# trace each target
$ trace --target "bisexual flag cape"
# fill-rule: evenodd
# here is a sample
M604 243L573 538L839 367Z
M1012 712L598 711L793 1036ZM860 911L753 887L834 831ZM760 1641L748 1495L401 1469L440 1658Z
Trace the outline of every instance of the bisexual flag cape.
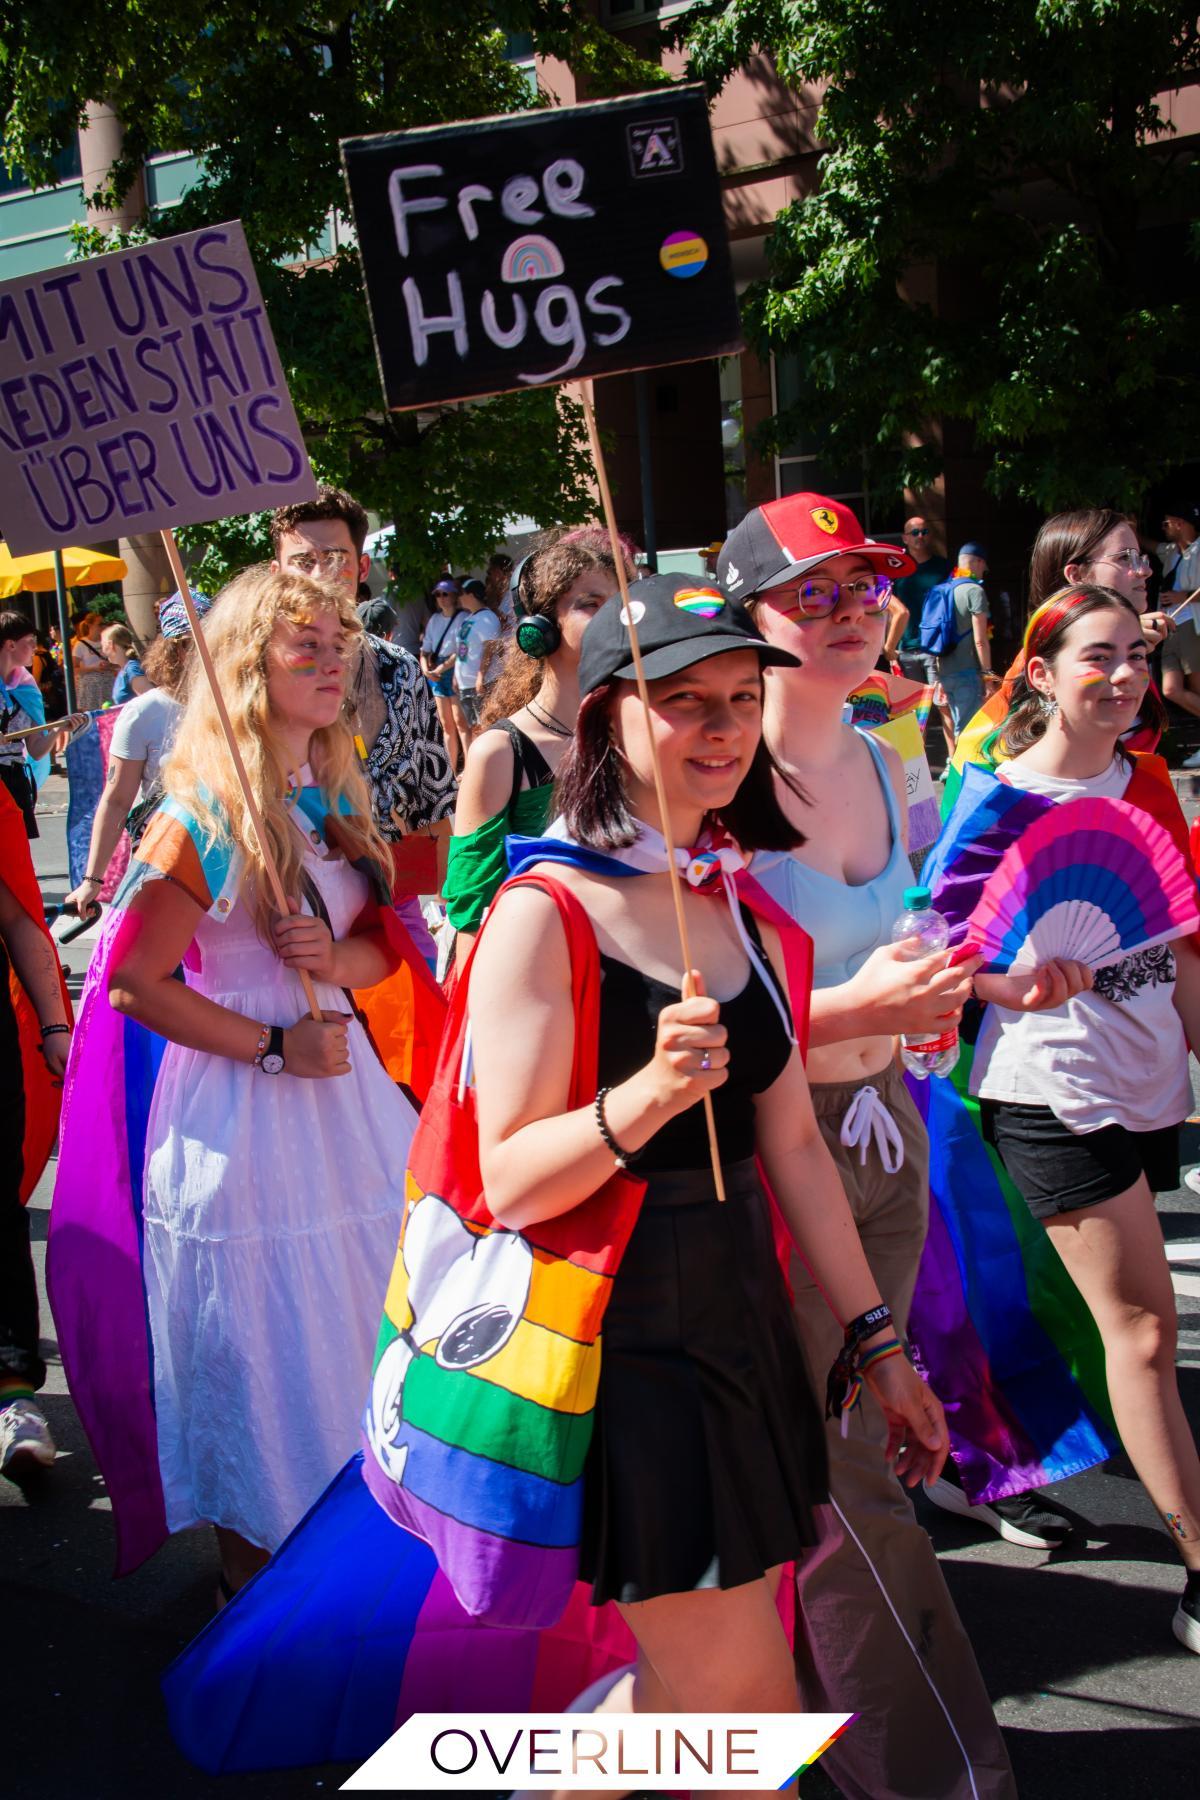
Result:
M366 1759L414 1711L564 1710L589 1684L633 1661L635 1645L614 1606L593 1607L588 1586L578 1582L558 1623L539 1631L488 1626L464 1612L428 1546L397 1524L371 1496L360 1455L350 1462L269 1563L168 1669L164 1689L173 1734L190 1760L215 1773ZM730 891L781 930L797 1036L805 1036L811 975L811 941L739 867L741 856L727 846L686 856L693 884L719 895ZM648 831L631 851L593 853L553 831L544 839L510 839L509 862L514 875L549 862L625 877L666 867L663 841ZM783 1580L777 1602L790 1641L794 1632L794 1582ZM385 1313L381 1343L395 1330Z
M148 828L104 927L89 966L64 1086L61 1143L49 1238L47 1280L69 1386L111 1498L117 1537L116 1573L130 1572L155 1551L167 1536L158 1458L152 1386L152 1359L143 1286L141 1216L146 1129L165 1040L110 1007L107 978L117 949L131 925L128 903L148 879L169 879L185 889L209 917L219 922L230 913L238 897L244 861L229 839L213 841L183 807L167 798ZM382 874L359 864L373 879L373 895L353 929L381 928L405 960L398 975L354 998L385 1068L420 1099L428 1082L445 1007L440 991L390 906ZM318 788L301 788L291 798L309 828L340 844L338 823Z
M27 1202L42 1175L58 1132L61 1090L52 1078L41 1052L41 1034L39 1017L10 961L9 992L17 1027L24 1081L25 1119L20 1199ZM18 904L43 934L54 958L66 1019L71 1020L72 1012L54 941L46 927L42 898L34 869L23 814L5 787L0 783L0 876Z
M1046 1236L981 1133L978 1102L969 1093L973 1048L964 1031L958 1066L950 1079L908 1083L931 1137L930 1224L910 1316L909 1335L915 1359L946 1408L953 1455L969 1498L979 1501L1001 1498L1077 1474L1112 1455L1117 1439L1107 1392L1103 1348L1093 1318ZM1010 786L975 764L965 767L957 800L922 875L937 908L951 921L952 941L959 942L986 880L1009 846L1054 803ZM1152 815L1187 857L1187 828L1165 765L1157 755L1139 754L1124 799Z

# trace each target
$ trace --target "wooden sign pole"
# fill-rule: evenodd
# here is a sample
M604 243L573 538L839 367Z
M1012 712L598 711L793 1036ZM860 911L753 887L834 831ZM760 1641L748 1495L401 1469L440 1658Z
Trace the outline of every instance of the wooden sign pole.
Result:
M193 636L194 645L211 692L239 786L258 841L266 875L277 910L285 917L289 916L289 905L269 845L260 814L206 642L173 531L164 528L161 536ZM322 1016L311 977L305 969L297 972L313 1019L320 1023Z
M621 547L607 473L592 400L591 382L582 386L582 401L590 446L628 630L638 692L645 713L655 792L667 854L667 866L683 962L683 998L694 998L695 990L691 972L693 967L683 897L683 885L677 864L667 796L655 740L648 689L643 667L636 621L630 605L624 555ZM719 1201L726 1200L711 1094L704 1094L703 1103L715 1188Z

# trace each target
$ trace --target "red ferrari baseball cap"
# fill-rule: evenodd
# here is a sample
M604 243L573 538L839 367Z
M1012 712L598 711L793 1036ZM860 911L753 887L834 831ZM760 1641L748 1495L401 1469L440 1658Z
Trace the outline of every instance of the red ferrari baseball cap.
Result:
M751 510L726 540L717 563L717 579L730 595L742 601L755 593L796 578L831 557L852 553L871 561L880 573L895 579L914 572L917 564L902 547L867 539L853 511L843 503L815 493L798 493Z

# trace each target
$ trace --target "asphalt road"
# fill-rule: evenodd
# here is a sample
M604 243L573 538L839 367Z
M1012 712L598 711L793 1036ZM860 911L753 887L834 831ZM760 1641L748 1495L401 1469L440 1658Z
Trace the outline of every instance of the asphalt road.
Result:
M208 1532L183 1533L138 1572L115 1583L110 1506L66 1389L49 1312L43 1303L44 1349L51 1371L43 1402L61 1453L54 1469L24 1488L0 1477L0 1615L8 1648L4 1733L0 1741L0 1794L11 1800L185 1800L211 1795L236 1800L283 1800L339 1786L350 1770L334 1768L215 1780L198 1773L176 1752L167 1730L157 1679L172 1657L205 1623L212 1609L217 1562ZM923 1510L1005 1731L1023 1800L1155 1800L1200 1789L1200 1661L1176 1645L1169 1628L1182 1577L1165 1532L1128 1466L1119 1460L1050 1491L1078 1520L1076 1537L1053 1555L1011 1547L964 1521ZM1196 1244L1197 1260L1176 1270L1182 1390L1194 1427L1200 1427L1200 1200L1185 1189L1160 1201L1166 1235ZM65 785L54 780L46 793L36 859L48 903L66 891ZM41 1268L54 1164L31 1202L36 1254ZM801 1784L810 1800L835 1792L818 1766ZM85 938L66 952L76 992L87 958ZM1200 1126L1188 1126L1186 1162L1200 1162Z

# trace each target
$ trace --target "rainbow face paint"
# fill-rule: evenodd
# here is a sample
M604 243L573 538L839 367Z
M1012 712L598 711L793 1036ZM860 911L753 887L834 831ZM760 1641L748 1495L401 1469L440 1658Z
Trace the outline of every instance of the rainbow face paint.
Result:
M1108 677L1102 673L1095 671L1086 671L1079 674L1077 678L1081 687L1089 688L1108 683Z
M317 669L317 661L314 654L306 650L282 651L282 660L291 673L308 676L315 676Z

